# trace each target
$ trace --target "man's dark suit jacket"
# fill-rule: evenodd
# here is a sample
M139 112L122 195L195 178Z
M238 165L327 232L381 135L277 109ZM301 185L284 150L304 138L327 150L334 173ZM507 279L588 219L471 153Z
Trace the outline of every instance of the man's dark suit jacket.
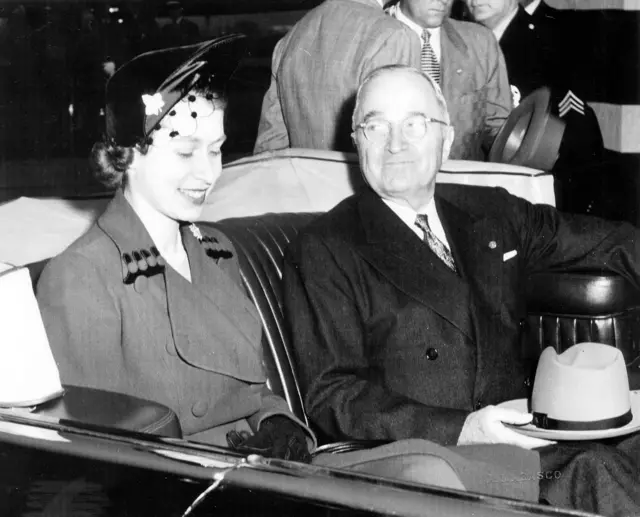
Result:
M574 68L575 54L567 43L568 36L559 18L542 14L533 18L520 6L516 15L506 29L499 42L505 59L510 84L518 88L523 99L537 88L547 85L551 90L551 112L565 122L566 126L557 161L553 171L562 189L558 193L558 206L565 211L600 214L599 203L602 193L599 183L606 172L599 167L603 160L604 144L599 124L594 111L585 101L581 84L575 80L576 74ZM560 110L565 97L570 90L583 104L584 113L572 109L566 112ZM541 4L536 13L541 9L545 10Z
M444 444L455 444L467 414L480 407L527 396L527 379L533 372L521 345L521 332L526 310L522 289L525 275L535 270L555 268L600 268L616 271L640 287L637 231L629 224L609 222L587 216L564 215L547 205L534 205L496 188L438 184L434 200L461 275L451 272L411 230L368 188L344 201L308 226L288 251L284 271L286 317L296 352L296 363L309 416L316 428L332 438L389 439L425 438Z

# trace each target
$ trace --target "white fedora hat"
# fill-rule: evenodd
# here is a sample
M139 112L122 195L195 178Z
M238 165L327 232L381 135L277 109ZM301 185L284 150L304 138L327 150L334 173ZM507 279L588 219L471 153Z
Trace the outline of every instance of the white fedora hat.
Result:
M534 414L532 424L513 428L528 435L556 440L597 439L625 435L640 429L640 393L630 392L627 371L622 353L613 346L588 342L574 345L561 354L557 353L553 347L547 347L541 354L536 372L530 404L524 399L502 403L500 407L509 407Z

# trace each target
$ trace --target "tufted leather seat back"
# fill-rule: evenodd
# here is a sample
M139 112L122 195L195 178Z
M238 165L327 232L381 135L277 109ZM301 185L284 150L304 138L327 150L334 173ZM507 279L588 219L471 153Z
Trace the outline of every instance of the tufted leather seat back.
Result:
M257 216L229 219L216 223L215 226L221 230L232 240L238 253L242 277L249 295L258 309L263 325L263 343L270 388L277 394L285 398L293 412L304 421L308 423L299 386L296 377L292 347L284 325L282 283L282 270L284 254L287 245L297 236L298 232L319 214L313 213L276 213Z
M622 352L628 367L638 370L640 363L640 295L630 283L618 275L606 273L585 271L568 273L556 272L539 272L529 278L527 284L527 309L528 313L525 338L526 353L531 357L537 357L545 347L551 346L562 352L574 344L587 341L604 343L617 347Z

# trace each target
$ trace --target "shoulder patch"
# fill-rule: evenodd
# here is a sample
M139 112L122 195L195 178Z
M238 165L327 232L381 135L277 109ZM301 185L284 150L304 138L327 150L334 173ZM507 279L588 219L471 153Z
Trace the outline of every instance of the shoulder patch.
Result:
M585 106L584 102L576 95L570 90L569 90L564 97L558 104L559 116L563 117L569 112L573 110L577 112L582 115L585 115Z

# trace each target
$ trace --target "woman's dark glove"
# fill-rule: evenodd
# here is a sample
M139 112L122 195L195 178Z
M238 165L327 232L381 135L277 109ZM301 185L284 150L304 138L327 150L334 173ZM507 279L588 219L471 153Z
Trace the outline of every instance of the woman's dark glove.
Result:
M259 430L254 435L242 434L236 431L229 431L226 436L230 447L239 452L249 454L257 454L267 457L309 463L311 459L307 444L306 434L302 428L292 420L283 416L274 416L266 419L261 422Z

